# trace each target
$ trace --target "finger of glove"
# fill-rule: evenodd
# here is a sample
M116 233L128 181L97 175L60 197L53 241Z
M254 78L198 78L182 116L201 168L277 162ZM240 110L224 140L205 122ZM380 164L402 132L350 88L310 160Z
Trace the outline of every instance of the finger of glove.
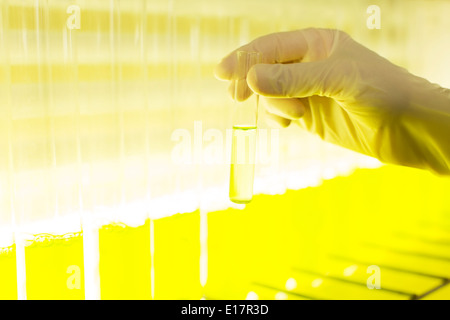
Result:
M285 128L289 126L291 122L291 120L271 113L266 110L264 110L264 118L266 122L270 127L279 128Z
M304 32L311 33L313 29L306 29L286 32L274 33L260 37L245 45L233 51L221 60L221 62L215 67L215 76L220 80L231 80L236 77L237 69L237 51L259 52L262 53L264 63L280 63L297 62L301 60L308 50L308 45L303 34Z
M263 107L269 112L273 114L287 119L294 120L300 119L303 115L305 111L305 108L301 100L297 98L269 98L260 96L260 102Z
M329 69L325 59L324 61L288 64L259 64L252 67L247 76L247 82L252 91L263 96L275 98L291 98L295 97L300 98L308 97L314 95L318 95L331 97L327 87L333 79L328 79Z

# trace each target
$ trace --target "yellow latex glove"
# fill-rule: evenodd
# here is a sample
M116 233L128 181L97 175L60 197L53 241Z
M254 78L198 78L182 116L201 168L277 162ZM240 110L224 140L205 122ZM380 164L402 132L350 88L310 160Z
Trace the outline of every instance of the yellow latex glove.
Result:
M431 170L436 173L450 175L450 90L442 88L410 73L406 70L397 66L353 40L349 35L339 30L319 29L305 29L295 31L271 34L259 38L229 54L217 66L215 72L217 78L232 81L230 88L234 88L235 83L248 86L259 95L269 118L284 126L294 122L327 141L376 158L383 162ZM248 72L246 80L234 78L237 50L262 52L264 63L256 65ZM236 97L243 100L248 97Z

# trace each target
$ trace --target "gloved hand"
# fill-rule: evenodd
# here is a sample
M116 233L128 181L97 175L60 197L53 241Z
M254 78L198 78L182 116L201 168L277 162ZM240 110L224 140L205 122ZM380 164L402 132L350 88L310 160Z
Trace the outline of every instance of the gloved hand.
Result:
M317 29L306 29L295 31L271 34L261 37L229 54L217 66L215 72L217 78L231 81L231 89L236 82L240 85L246 82L252 91L258 94L269 118L284 126L294 122L327 141L376 158L382 162L427 169L439 174L450 175L450 90L442 88L410 73L406 70L397 66L353 40L349 35L339 30ZM263 64L256 65L250 69L246 79L235 79L236 51L239 50L263 52ZM242 100L248 97L237 97Z

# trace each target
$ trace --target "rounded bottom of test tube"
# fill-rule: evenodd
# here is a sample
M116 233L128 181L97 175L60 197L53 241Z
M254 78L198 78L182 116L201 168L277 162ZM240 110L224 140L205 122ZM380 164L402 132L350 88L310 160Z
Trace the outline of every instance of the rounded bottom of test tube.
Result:
M233 203L240 204L246 204L250 203L252 199L234 199L230 198L230 199Z

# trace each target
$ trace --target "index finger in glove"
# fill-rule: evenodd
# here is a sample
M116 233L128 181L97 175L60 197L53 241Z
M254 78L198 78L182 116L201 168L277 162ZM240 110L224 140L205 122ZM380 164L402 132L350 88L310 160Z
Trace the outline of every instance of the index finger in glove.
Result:
M262 53L264 63L282 63L297 62L301 60L308 50L308 45L301 29L294 31L275 33L260 37L245 45L233 51L223 59L215 68L215 76L220 80L235 80L237 73L237 51L258 52Z

